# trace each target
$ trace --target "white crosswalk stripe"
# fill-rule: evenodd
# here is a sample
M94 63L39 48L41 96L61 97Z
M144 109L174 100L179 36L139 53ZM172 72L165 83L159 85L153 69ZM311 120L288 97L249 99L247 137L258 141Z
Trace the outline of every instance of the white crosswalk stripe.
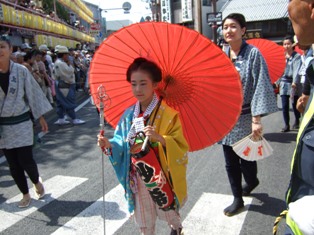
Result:
M105 194L105 205L102 197L71 219L61 227L51 234L54 235L99 235L104 234L104 225L106 230L106 235L114 235L130 218L130 216L124 196L124 190L120 184ZM212 235L217 234L232 235L236 235L240 234L241 229L248 211L247 210L253 199L248 197L244 197L245 207L244 211L236 216L228 217L223 214L224 207L232 202L233 196L229 195L210 193L203 193L191 210L184 219L183 224L185 234ZM49 179L44 182L47 194L44 200L33 200L30 207L23 210L17 208L16 204L20 199L22 195L18 195L8 200L0 205L0 219L5 218L5 223L0 223L0 233L31 214L35 212L44 206L88 180L87 178L64 176L57 175ZM30 192L33 198L35 196L32 188ZM105 206L105 226L104 223L104 204Z
M236 235L240 234L241 228L247 214L247 209L249 205L252 201L252 198L245 197L244 199L245 207L244 211L240 213L236 216L228 217L223 214L223 209L233 201L233 196L220 194L207 193L203 193L202 195L187 216L183 222L183 225L185 234L212 235L220 234L227 235Z
M94 203L83 211L78 215L72 219L62 227L52 234L55 235L91 235L104 234L103 217L103 198L101 197L98 201ZM123 188L120 184L113 189L105 195L105 223L106 235L110 235L115 233L129 218L129 214L126 202L123 196L124 192Z
M0 223L0 233L31 214L52 201L58 198L69 191L73 189L87 180L87 178L83 178L57 175L47 180L44 180L45 189L47 193L43 199L44 200L32 200L30 207L25 209L21 209L17 207L17 203L21 198L21 194L9 199L5 202L0 205L0 215L1 221L6 221ZM33 187L30 191L32 198L35 198Z

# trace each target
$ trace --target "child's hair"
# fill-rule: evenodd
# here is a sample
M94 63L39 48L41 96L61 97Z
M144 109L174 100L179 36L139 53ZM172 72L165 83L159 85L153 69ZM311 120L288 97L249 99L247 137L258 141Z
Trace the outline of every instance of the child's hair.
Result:
M142 57L138 57L140 58L136 58L133 62L128 68L127 73L127 81L130 82L131 82L131 74L136 71L141 71L145 72L149 74L153 82L160 82L162 79L162 72L158 65L157 64Z

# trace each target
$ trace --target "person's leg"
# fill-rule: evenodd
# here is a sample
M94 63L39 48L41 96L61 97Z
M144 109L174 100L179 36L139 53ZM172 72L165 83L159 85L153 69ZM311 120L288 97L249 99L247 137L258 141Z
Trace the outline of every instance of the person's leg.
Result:
M34 159L33 160L32 146L24 146L26 147L21 147L16 149L19 163L24 170L28 175L33 184L38 184L39 180L39 174L37 165Z
M293 126L294 129L298 129L299 127L300 121L299 123L301 115L299 111L298 111L296 107L298 99L299 99L299 96L294 96L294 99L292 103L293 110L295 117L295 122Z
M228 177L232 192L234 197L240 197L242 196L242 192L241 177L242 177L241 172L240 160L238 156L233 150L231 146L229 146L223 145L223 148L225 160L225 165Z
M254 188L256 188L259 183L259 181L257 177L257 165L256 161L247 161L243 159L241 159L241 168L243 176L245 180L246 184L243 189L243 193L241 193L245 196L249 195Z
M3 152L6 159L8 163L11 175L13 178L20 191L21 191L23 195L28 194L29 192L27 181L24 171L23 167L20 164L18 153L17 149L3 149Z
M58 97L56 100L56 104L57 114L59 119L63 119L65 114L65 110L63 106L59 100L58 101Z
M285 95L281 95L282 103L282 108L283 116L285 124L285 126L282 130L282 132L286 132L290 130L290 124L289 126L290 121L289 108L290 96Z
M18 202L18 207L23 208L28 207L31 201L31 196L30 196L26 177L24 171L24 169L19 160L19 156L18 151L17 149L3 149L3 152L9 165L10 171L13 178L16 184L23 195L22 199Z
M242 197L242 186L241 182L242 176L239 156L234 152L231 146L223 145L223 148L225 160L225 165L229 181L234 198L234 200L232 204L226 208L225 207L224 212L227 216L231 216L237 213L244 205L244 203Z
M18 148L17 149L18 159L20 164L24 170L28 175L30 179L34 185L35 189L35 193L36 193L38 198L42 198L44 196L45 192L44 187L40 179L37 165L33 157L32 146L26 146Z
M176 211L174 210L164 211L159 209L157 205L156 204L156 209L158 217L161 220L166 221L171 229L171 234L180 235L182 231L183 226L182 226L180 214Z
M141 178L137 174L137 193L135 193L135 203L134 216L136 224L139 226L142 235L150 235L155 234L155 224L157 216L156 207L156 206L151 197L148 191Z
M72 120L76 119L76 114L74 109L67 109L66 112L68 115Z

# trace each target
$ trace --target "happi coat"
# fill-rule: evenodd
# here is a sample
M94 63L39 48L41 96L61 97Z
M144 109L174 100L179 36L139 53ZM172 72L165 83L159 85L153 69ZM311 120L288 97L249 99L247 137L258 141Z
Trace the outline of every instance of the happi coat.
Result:
M17 63L11 61L10 66L9 85L7 95L4 92L0 86L0 117L11 117L18 116L29 111L31 111L35 120L52 109L52 107L37 82L26 67ZM9 149L33 145L33 123L29 118L29 120L13 125L0 125L1 130L0 133L1 136L0 141L0 149Z
M187 196L186 167L187 167L188 159L187 152L189 148L186 140L184 137L182 128L178 112L168 106L166 103L162 102L155 119L154 125L156 132L163 136L166 142L166 149L159 142L158 145L159 159L163 170L169 182L171 176L172 187L177 199L178 207L185 203ZM129 212L132 213L134 209L134 196L130 186L130 174L131 164L130 145L126 141L132 122L134 109L134 105L125 111L118 124L115 130L114 136L110 141L112 148L112 153L109 158L113 166L119 181L122 185L125 191L125 196L129 206Z
M263 116L278 111L276 99L265 60L257 48L247 43L243 40L241 48L237 57L233 62L240 75L243 93L243 97L242 112L236 124L229 134L225 136L221 142L222 144L230 146L248 135L252 132L252 116L256 116L260 115ZM226 47L225 51L228 56L230 52L230 48Z
M294 95L299 96L303 95L302 94L301 76L300 76L299 72L302 64L301 55L294 51L291 56L291 57L286 59L286 65L284 73L282 77L275 83L279 85L279 91L280 95L286 95L290 96L291 95L292 87L292 83L295 83L296 85L297 90L296 90Z

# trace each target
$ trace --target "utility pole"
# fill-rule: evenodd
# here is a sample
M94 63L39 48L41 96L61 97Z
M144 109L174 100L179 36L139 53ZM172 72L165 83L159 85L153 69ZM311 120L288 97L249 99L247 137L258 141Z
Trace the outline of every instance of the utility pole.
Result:
M56 2L56 0L54 0L54 11L56 17L57 15Z
M213 37L213 41L216 45L217 43L217 22L215 22L217 21L213 22L212 26L210 27L212 27ZM212 0L212 11L214 14L215 16L217 13L217 7L216 0Z
M195 12L195 14L194 29L200 33L202 33L202 5L201 0L194 0Z

